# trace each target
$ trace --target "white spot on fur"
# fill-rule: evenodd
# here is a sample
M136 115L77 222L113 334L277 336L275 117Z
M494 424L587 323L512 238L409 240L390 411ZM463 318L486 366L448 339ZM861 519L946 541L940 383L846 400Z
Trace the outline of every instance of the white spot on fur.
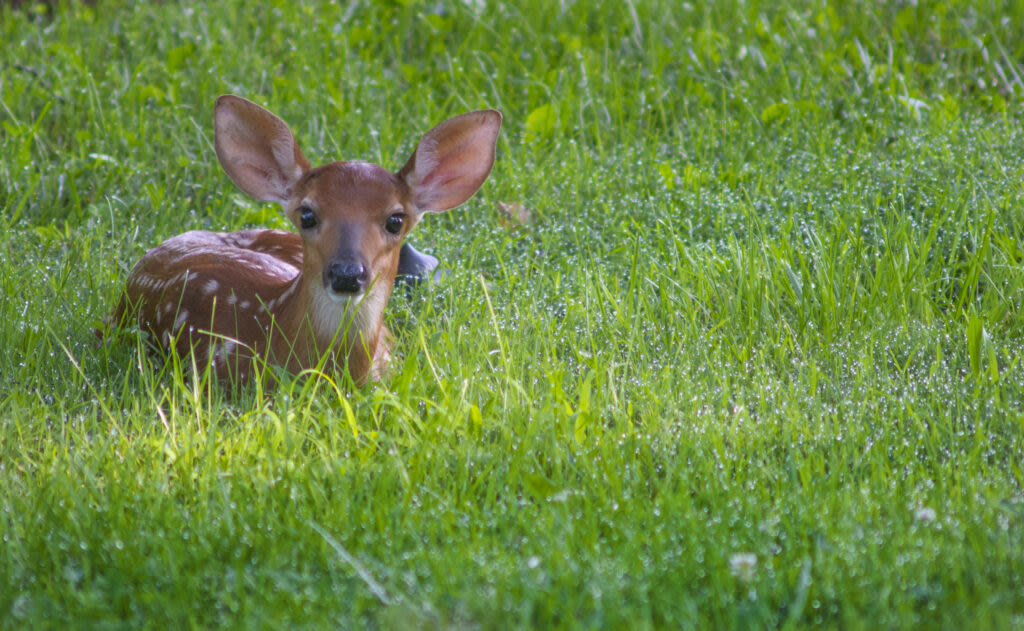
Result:
M183 325L189 316L189 312L183 309L178 315L171 329L172 331L177 332Z
M264 310L272 312L276 310L279 306L289 299L298 287L300 278L297 278L291 285L276 298L272 300L265 306Z
M238 343L235 340L227 339L219 343L214 343L212 359L216 366L223 366L232 358Z

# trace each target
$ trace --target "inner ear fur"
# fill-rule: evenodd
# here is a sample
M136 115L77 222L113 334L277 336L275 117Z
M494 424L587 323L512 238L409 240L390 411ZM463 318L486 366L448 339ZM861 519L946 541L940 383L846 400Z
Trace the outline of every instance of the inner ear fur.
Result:
M459 115L440 124L424 134L412 156L398 174L411 189L414 204L419 211L440 212L461 205L477 191L490 174L495 158L495 147L502 120L501 114L494 110L481 110Z
M286 123L271 112L248 100L234 95L225 95L218 98L215 108L215 149L219 160L226 173L239 188L256 199L284 203L290 198L295 184L310 167Z

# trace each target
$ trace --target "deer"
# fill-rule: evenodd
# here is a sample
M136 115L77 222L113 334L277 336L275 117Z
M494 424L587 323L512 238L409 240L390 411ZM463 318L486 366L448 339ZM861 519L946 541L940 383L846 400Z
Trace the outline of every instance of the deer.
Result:
M427 213L443 212L461 205L476 193L491 173L502 116L493 109L474 111L446 120L423 135L405 165L397 173L365 161L339 161L311 168L288 125L273 113L251 101L233 94L218 97L214 109L215 153L226 175L245 193L260 201L278 203L295 230L257 229L229 232L191 231L171 237L146 253L131 271L111 320L123 326L134 321L162 351L195 358L198 366L209 362L219 381L246 382L262 362L280 366L295 374L312 369L347 373L358 386L383 378L394 340L384 323L384 312L401 267L431 264L402 241Z

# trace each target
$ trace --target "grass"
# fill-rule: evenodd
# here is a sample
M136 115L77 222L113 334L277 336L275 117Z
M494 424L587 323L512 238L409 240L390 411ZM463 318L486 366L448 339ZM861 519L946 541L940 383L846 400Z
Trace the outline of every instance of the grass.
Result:
M1024 319L1024 107L1024 6L1019 2L821 3L785 2L446 3L127 3L0 6L0 515L0 628L239 627L1019 628L1024 626ZM112 309L130 265L158 241L190 228L283 227L277 209L245 199L219 170L212 147L212 101L228 91L254 99L286 118L312 162L360 157L398 169L421 133L450 115L488 105L506 118L495 171L481 193L459 210L426 219L411 240L451 267L445 282L391 300L389 322L398 336L394 368L387 382L355 390L326 377L286 377L279 388L233 396L174 362L147 355L137 332L100 345L92 331ZM522 203L531 216L523 226L505 218L498 203Z

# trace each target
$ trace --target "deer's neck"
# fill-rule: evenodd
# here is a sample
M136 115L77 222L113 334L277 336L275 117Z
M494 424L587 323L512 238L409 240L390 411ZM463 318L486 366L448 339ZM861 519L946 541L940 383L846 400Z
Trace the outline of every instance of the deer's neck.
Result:
M275 356L295 372L317 365L324 354L328 353L328 371L346 364L349 372L357 383L363 383L374 371L374 364L387 344L388 335L383 326L383 311L390 294L390 287L381 287L376 283L362 296L335 300L320 283L319 276L302 273L293 284L287 287L270 310L275 322L272 334L272 350Z

